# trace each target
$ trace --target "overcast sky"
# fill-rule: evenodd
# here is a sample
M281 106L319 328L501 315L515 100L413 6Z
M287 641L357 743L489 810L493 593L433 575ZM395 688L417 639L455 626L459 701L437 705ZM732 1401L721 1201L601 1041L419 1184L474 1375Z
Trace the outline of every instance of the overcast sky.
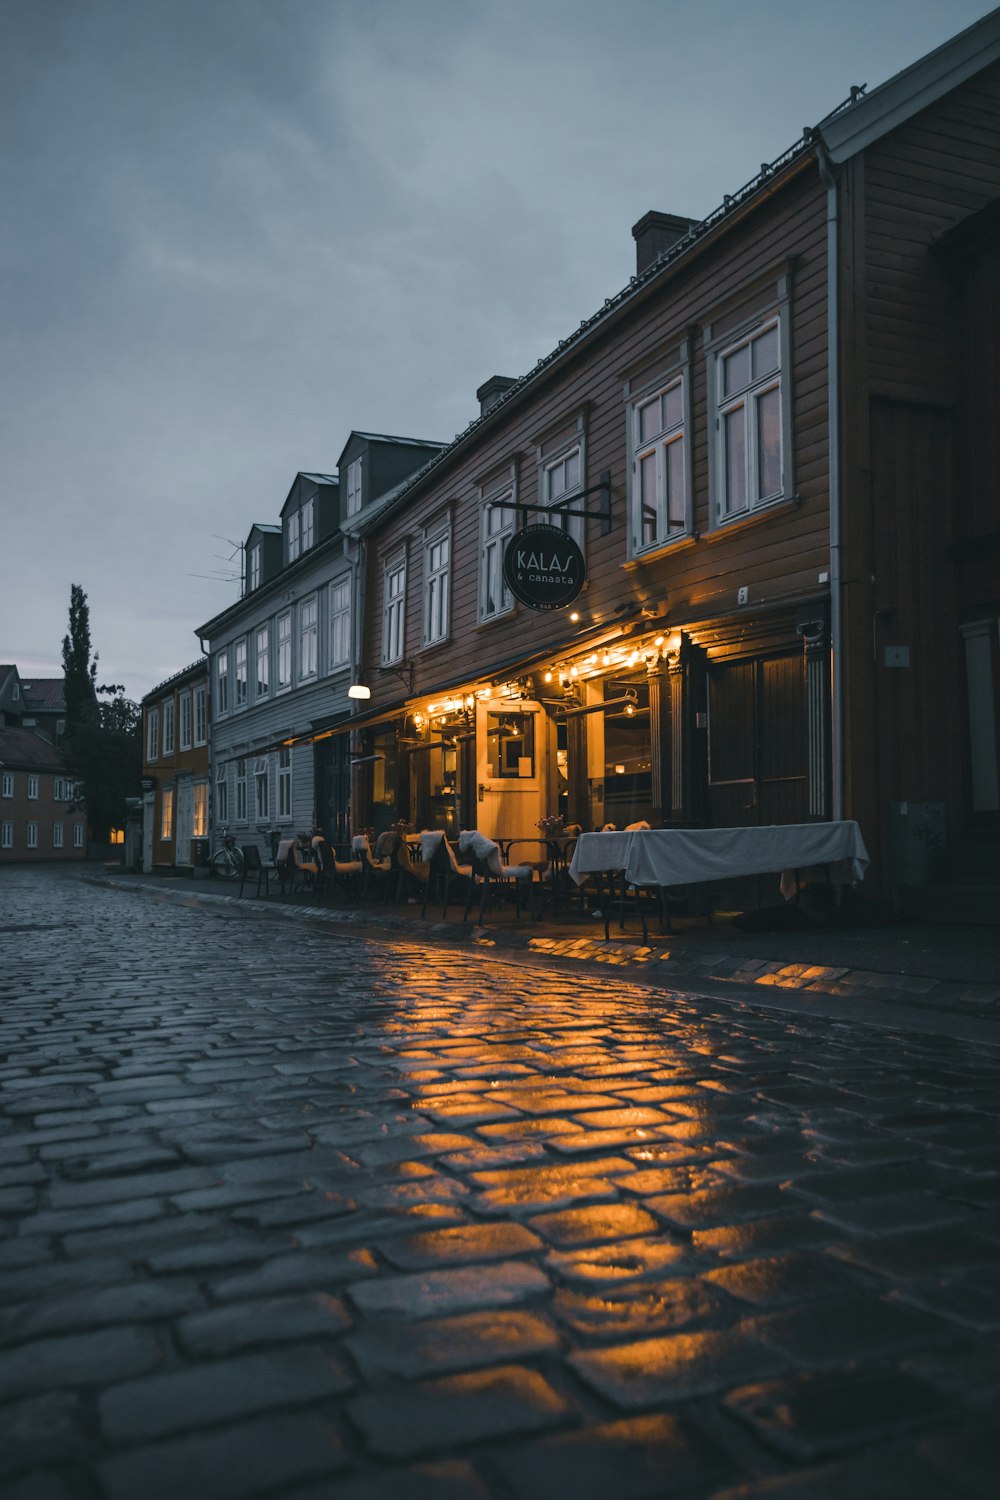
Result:
M198 576L239 571L227 559L254 521L275 522L297 470L332 470L351 428L450 441L476 414L475 387L492 374L521 375L626 283L635 266L630 226L650 208L701 218L863 82L874 87L994 8L974 0L378 0L0 0L0 297L0 661L18 663L24 675L58 675L72 582L87 591L101 675L137 697L199 656L195 627L238 598L238 584Z

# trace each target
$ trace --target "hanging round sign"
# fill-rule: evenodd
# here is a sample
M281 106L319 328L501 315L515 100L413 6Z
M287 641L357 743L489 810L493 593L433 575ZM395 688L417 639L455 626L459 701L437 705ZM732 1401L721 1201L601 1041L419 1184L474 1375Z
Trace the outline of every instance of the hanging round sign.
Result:
M586 567L581 548L567 532L546 523L526 526L513 534L505 548L503 564L504 580L509 590L518 601L533 609L545 611L563 608L577 598L586 580Z

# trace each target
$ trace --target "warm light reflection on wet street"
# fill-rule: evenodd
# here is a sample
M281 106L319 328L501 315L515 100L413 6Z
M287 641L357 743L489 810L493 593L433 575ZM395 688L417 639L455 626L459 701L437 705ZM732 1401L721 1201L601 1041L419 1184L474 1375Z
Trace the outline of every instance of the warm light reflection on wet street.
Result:
M0 1476L51 1472L54 1497L286 1495L289 1500L572 1497L977 1495L993 1438L982 1409L1000 1394L999 1061L990 1050L674 994L618 978L498 961L485 953L335 939L282 921L219 920L180 905L65 888L59 922L12 922L3 1019L1 1224L0 1403ZM52 1448L31 1437L47 1414L63 1438Z

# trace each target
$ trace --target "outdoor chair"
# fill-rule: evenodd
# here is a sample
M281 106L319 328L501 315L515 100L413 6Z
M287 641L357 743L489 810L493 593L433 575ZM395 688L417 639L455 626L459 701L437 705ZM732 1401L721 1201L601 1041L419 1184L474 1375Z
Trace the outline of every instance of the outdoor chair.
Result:
M391 857L376 859L374 855L367 835L362 834L352 837L352 857L361 864L361 886L358 902L359 906L363 906L370 890L376 890L384 901L388 894L393 868L393 861Z
M319 867L318 862L314 859L306 859L297 839L292 841L289 853L293 876L290 894L315 891Z
M421 833L420 837L423 860L428 872L421 915L426 915L432 884L443 893L441 920L445 920L454 885L465 886L468 897L474 885L474 876L471 864L460 863L443 832L432 830ZM466 915L469 910L467 898Z
M356 859L341 861L324 838L317 836L311 841L314 855L320 867L320 875L321 889L324 893L337 888L346 896L356 898L359 878L363 872L362 862Z
M256 894L260 896L262 887L265 895L269 895L269 880L273 870L262 862L259 847L254 844L245 844L240 846L243 858L243 864L240 877L239 896L242 897L245 883L249 880L256 879Z
M532 884L538 872L530 864L510 864L503 861L499 845L476 830L465 830L459 835L459 851L470 861L473 878L469 885L463 920L467 920L477 882L480 890L480 924L484 920L494 894L513 896L515 901L515 917L520 918L523 903L527 905Z
M292 847L295 841L289 837L278 841L274 856L274 868L279 884L279 893L283 896L295 882L295 870L292 852Z

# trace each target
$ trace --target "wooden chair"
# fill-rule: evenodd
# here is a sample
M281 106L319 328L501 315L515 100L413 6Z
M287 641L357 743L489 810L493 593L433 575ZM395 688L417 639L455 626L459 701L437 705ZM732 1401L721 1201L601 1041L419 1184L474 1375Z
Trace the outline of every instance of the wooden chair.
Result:
M269 880L273 870L262 862L259 847L254 844L240 846L243 858L243 864L238 895L242 897L245 883L249 880L256 879L256 894L260 896L262 885L264 895L269 895Z
M320 867L321 888L324 893L337 888L346 896L357 899L358 882L364 870L360 860L339 860L336 853L322 837L315 837L312 842L314 854Z
M441 920L445 920L452 892L456 884L465 886L467 891L466 917L468 913L471 892L476 884L471 864L463 864L459 862L452 847L443 833L433 831L420 837L424 861L428 869L428 878L425 885L422 915L426 915L432 884L436 884L443 893Z

